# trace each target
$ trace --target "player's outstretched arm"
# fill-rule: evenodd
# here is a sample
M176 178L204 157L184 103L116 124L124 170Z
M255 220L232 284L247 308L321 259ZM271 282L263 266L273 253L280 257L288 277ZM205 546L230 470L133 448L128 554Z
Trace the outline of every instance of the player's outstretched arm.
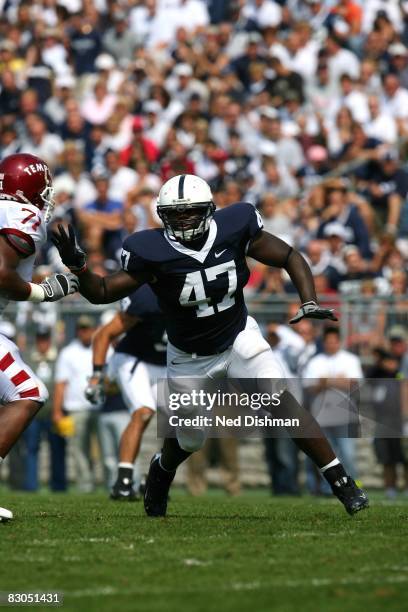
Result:
M117 312L114 316L108 323L98 328L92 339L93 357L93 361L94 371L97 367L101 369L104 367L109 347L112 342L131 329L140 320L137 316L130 315L124 312Z
M136 277L124 271L120 271L111 275L103 277L95 274L87 268L86 258L86 254L78 244L73 227L69 224L67 233L62 225L58 225L58 232L53 233L52 240L59 252L63 263L75 274L79 276L80 282L79 292L89 301L94 304L102 304L115 302L127 296L134 291L140 286L145 283L147 279L140 277Z
M15 247L10 245L5 236L0 236L0 295L7 299L15 301L31 301L37 303L45 301L57 301L77 291L79 283L77 277L72 274L62 274L58 273L46 278L45 280L38 284L28 282L21 278L17 270L19 264L20 264L22 256Z
M128 314L124 312L117 312L110 322L98 328L92 339L93 357L93 375L89 378L87 387L85 391L85 396L92 404L97 405L102 404L105 396L105 375L104 371L107 353L112 342L135 325L139 318Z
M332 309L323 309L318 306L313 276L310 268L306 261L300 253L285 242L263 230L262 229L256 236L250 244L247 253L247 255L266 265L285 269L288 273L300 297L302 304L298 312L295 317L289 323L296 323L305 317L308 318L337 320Z

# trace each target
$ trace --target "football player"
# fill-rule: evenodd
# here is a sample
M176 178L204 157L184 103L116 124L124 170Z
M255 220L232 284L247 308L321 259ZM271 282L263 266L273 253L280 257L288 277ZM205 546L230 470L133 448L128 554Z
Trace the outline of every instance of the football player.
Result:
M47 301L56 301L75 292L78 288L78 280L72 273L52 275L39 284L31 283L34 264L37 253L46 239L46 225L51 217L54 205L51 173L46 163L36 156L27 154L16 154L7 157L0 162L0 312L4 311L9 301L30 301L36 303ZM0 335L0 416L0 464L47 398L47 392L44 385L24 362L16 345L4 336ZM9 520L13 516L11 511L0 507L0 520Z
M72 226L67 234L61 225L54 238L64 263L80 277L80 293L93 303L109 303L129 294L142 284L148 283L156 294L165 316L168 337L167 370L169 379L200 377L216 378L227 376L234 378L271 379L282 378L281 368L271 348L263 338L255 320L248 315L242 292L250 275L246 261L247 255L264 264L285 269L300 295L301 305L291 324L306 318L337 320L331 309L321 308L318 304L311 270L301 254L283 241L263 230L262 219L252 204L240 202L216 212L209 184L195 175L180 175L170 179L161 188L158 199L157 210L165 228L136 232L125 240L122 253L122 270L110 276L100 277L87 269L85 254L77 244ZM293 436L296 443L317 465L348 512L352 514L368 506L367 496L344 470L316 421L303 409L286 389L280 399L281 416L299 418L311 436L307 438ZM166 437L161 454L153 457L148 475L144 501L148 516L165 516L167 507L168 491L179 464L203 444L205 438L199 431L181 432L177 439Z
M156 392L157 380L166 376L166 340L164 318L158 304L157 297L147 284L122 300L121 309L110 322L98 329L93 339L93 374L86 392L88 400L99 405L104 395L105 381L105 363L109 346L123 335L115 347L115 351L109 360L106 375L109 381L115 381L130 412L131 418L121 437L119 455L118 476L111 492L111 498L117 500L134 501L138 497L133 485L134 463L139 453L143 433L156 410Z

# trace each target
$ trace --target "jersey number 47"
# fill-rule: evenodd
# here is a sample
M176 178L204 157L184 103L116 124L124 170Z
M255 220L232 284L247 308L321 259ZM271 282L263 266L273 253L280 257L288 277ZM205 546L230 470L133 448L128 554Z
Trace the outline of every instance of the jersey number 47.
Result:
M237 278L235 262L232 260L205 269L202 271L189 272L186 276L185 282L179 298L180 304L184 307L197 307L197 317L207 317L232 307L235 303L234 295L237 288ZM203 277L209 282L213 281L220 275L225 273L228 275L228 286L227 291L221 301L213 306L209 305L213 300L211 295L206 295Z

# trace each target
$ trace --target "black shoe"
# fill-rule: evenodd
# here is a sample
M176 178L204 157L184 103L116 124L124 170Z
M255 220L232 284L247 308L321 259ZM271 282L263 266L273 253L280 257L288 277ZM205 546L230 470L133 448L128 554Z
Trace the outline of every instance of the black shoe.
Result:
M122 481L117 480L113 486L110 495L110 499L117 501L126 501L130 502L139 501L141 497L134 489L131 482L126 484Z
M147 515L151 517L163 517L166 515L169 489L175 475L176 471L168 472L162 469L159 462L160 456L161 455L155 454L152 459L146 481L144 496L144 507Z
M332 486L333 494L339 499L344 506L347 512L352 515L370 506L369 503L368 497L364 491L358 487L353 479L349 476L346 478L341 479Z

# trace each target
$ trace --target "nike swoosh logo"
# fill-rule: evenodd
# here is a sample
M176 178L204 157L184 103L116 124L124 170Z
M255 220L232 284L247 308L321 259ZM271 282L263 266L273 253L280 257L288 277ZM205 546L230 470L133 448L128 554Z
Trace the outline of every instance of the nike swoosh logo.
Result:
M171 359L171 364L174 365L180 365L188 363L190 363L192 359L188 359L180 360L173 359L172 361Z
M222 251L218 253L216 252L214 253L215 257L215 258L219 258L227 249L226 249L222 250Z

